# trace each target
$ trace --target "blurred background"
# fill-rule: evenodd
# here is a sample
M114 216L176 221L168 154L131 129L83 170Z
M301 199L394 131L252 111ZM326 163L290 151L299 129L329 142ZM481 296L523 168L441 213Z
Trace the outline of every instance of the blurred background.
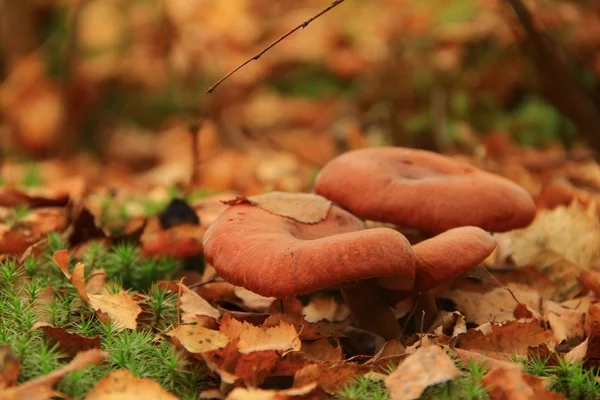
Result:
M192 161L190 124L200 120L196 146L202 186L251 192L264 190L264 182L277 181L271 188L286 190L305 190L318 168L340 151L373 145L390 144L474 155L481 141L491 137L541 149L558 143L567 148L583 140L593 147L600 145L598 102L600 98L600 3L596 1L538 0L525 2L489 0L347 0L229 78L210 95L205 93L212 83L283 34L332 3L326 0L31 0L0 0L0 145L6 160L63 159L86 153L85 162L121 163L130 171L145 171L162 166L155 183L170 183L188 179ZM520 4L528 13L534 29L528 26L526 13L514 13ZM4 180L16 179L4 169ZM30 170L18 172L22 180ZM281 174L291 177L279 182ZM252 179L236 175L253 174Z

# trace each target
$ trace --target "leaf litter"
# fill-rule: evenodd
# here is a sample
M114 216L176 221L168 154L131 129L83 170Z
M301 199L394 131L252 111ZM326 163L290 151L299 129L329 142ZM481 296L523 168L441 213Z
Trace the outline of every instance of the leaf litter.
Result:
M19 269L28 269L27 258L56 249L46 235L59 231L69 250L54 252L54 264L41 259L36 267L60 268L61 280L32 303L41 317L24 331L59 348L64 362L52 372L24 382L17 378L27 363L5 345L0 346L0 399L47 398L61 395L55 385L67 375L92 365L113 363L98 336L74 333L81 312L104 327L114 324L116 336L150 330L153 347L166 343L181 352L186 365L201 365L215 397L231 399L317 398L338 395L341 389L362 376L384 384L394 398L417 398L428 389L466 374L450 356L455 354L465 365L474 360L489 368L480 381L491 398L553 398L544 380L527 374L514 359L543 351L574 364L596 367L600 358L600 315L596 302L600 292L600 242L599 211L600 168L581 150L550 146L545 150L519 149L501 132L479 141L461 120L458 145L470 163L511 178L533 195L538 208L536 221L527 228L495 235L499 246L486 263L494 279L464 277L434 291L441 309L432 326L424 326L415 299L397 299L407 308L396 313L403 327L403 337L386 342L369 331L353 329L349 310L334 290L308 296L279 299L264 298L220 280L209 265L202 269L202 236L231 198L301 222L316 223L327 217L332 202L314 194L299 193L297 203L282 202L278 191L310 191L315 168L335 156L338 146L357 150L378 139L372 132L362 132L363 115L341 118L331 100L316 99L310 102L270 90L251 90L255 78L306 59L326 58L326 68L341 76L359 76L382 62L386 42L395 34L396 16L402 13L410 40L435 27L445 47L427 55L436 68L461 70L460 57L475 36L513 43L494 7L480 6L483 24L463 29L436 25L444 10L431 10L430 16L404 2L376 2L359 6L358 16L342 11L331 20L344 22L339 32L327 24L308 29L288 48L249 69L251 79L237 74L231 81L248 85L247 95L239 94L243 108L227 97L218 101L227 105L200 127L199 154L194 154L186 121L175 121L152 137L136 128L117 127L107 149L109 163L101 163L86 156L35 163L38 179L28 165L10 160L3 162L0 189L0 261L20 259ZM230 2L170 3L166 5L167 25L177 27L176 69L185 70L208 63L218 71L235 62L268 32L262 31L260 22L272 13L236 0ZM43 74L42 52L35 52L0 88L3 111L8 122L0 125L3 146L7 132L27 152L47 152L57 134L62 106L58 85ZM169 256L186 262L186 268L164 276L166 280L155 287L158 297L119 284L107 269L108 259L81 250L94 239L110 246L134 242L146 257L145 273L157 267L150 261ZM78 90L85 92L94 84L119 76L144 81L166 80L153 58L155 43L137 43L160 35L134 34L135 56L123 63L109 43L109 54L80 60ZM158 383L119 367L97 381L87 396L91 399L136 398L176 398ZM190 183L228 192L188 201L199 223L163 226L158 214L175 194ZM83 14L82 44L102 43L103 30L93 31L94 14L116 16L114 5L99 3ZM50 324L48 310L59 297L77 293L84 307L74 302L69 322ZM265 132L263 143L251 138L253 149L243 153L234 139L222 140L222 132ZM116 43L125 38L124 19L102 18ZM168 298L160 306L176 315L154 319L149 302ZM584 31L590 22L581 11L568 6L565 11ZM154 13L134 8L135 26L154 27L162 24L140 22ZM516 83L491 69L486 71L502 89ZM556 15L540 7L539 18L557 24ZM194 156L201 166L195 183L190 177ZM210 27L212 35L196 35L198 24ZM206 46L216 52L217 64L204 55ZM347 30L348 24L361 28L360 40ZM332 128L340 138L312 134ZM267 28L281 30L279 24L289 25L290 16ZM574 36L580 41L593 40L593 32ZM514 63L513 75L524 75L519 63ZM184 367L176 372L184 377L190 371ZM189 286L177 283L185 275ZM122 274L132 265L122 263Z

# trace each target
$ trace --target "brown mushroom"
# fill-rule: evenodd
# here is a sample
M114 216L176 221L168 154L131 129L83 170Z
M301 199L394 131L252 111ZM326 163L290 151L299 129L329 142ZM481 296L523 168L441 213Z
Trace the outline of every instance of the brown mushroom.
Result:
M392 223L429 232L440 232L460 226L477 226L490 231L500 232L522 227L531 223L535 216L535 205L531 196L521 187L506 179L444 156L427 151L394 147L379 147L348 152L332 160L322 169L315 183L316 193L332 200L361 218Z
M490 234L480 228L468 226L452 229L414 245L413 249L416 262L416 275L414 288L408 294L413 294L425 292L435 288L476 267L492 253L496 246L496 242ZM403 281L395 277L390 277L378 280L380 286L396 290L404 290L405 286Z
M355 324L359 327L373 331L388 339L397 337L401 331L380 290L372 278L397 275L402 276L403 288L408 289L414 287L415 265L412 249L408 241L402 234L387 228L366 229L365 223L337 206L332 206L323 220L313 224L299 222L292 218L280 216L248 204L237 204L227 209L216 219L204 235L203 244L206 259L225 280L264 296L283 298L310 292L344 283L341 290L348 303Z
M406 290L403 280L397 277L390 277L377 280L379 285L387 289L386 297L390 303L396 303L401 300L421 294L416 306L415 315L425 314L415 320L415 328L420 329L421 322L426 327L431 325L434 321L438 311L434 293L434 289L449 282L458 276L476 267L492 253L496 246L496 242L490 234L479 228L470 226L455 228L444 232L430 239L425 240L413 246L416 263L416 273L415 284L412 290Z

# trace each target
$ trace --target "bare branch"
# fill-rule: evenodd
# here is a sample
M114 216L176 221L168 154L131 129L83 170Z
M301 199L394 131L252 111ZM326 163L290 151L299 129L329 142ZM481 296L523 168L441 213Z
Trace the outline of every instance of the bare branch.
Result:
M207 94L211 93L223 82L239 70L251 62L257 60L264 54L279 43L301 28L304 29L313 21L337 6L346 0L334 0L329 6L307 20L301 24L297 26L280 37L258 53L241 64L234 69L214 84L207 90Z

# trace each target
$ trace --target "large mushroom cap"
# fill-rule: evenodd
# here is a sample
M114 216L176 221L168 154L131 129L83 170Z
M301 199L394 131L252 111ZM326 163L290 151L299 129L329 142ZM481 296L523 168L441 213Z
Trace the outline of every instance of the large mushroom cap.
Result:
M414 288L411 293L425 292L450 281L455 278L479 265L492 253L496 246L494 238L488 232L476 227L469 226L452 229L414 245L413 249L416 262L416 275ZM381 286L392 289L403 289L404 282L400 279L393 277L377 280Z
M315 224L301 223L291 218L279 216L252 205L241 204L232 206L226 210L215 220L206 233L203 240L205 257L225 280L264 296L281 298L306 293L349 281L393 275L402 275L405 281L414 282L415 266L412 249L407 239L399 233L388 228L366 229L362 221L338 207L332 205L325 219Z
M322 169L315 183L315 192L339 204L361 218L389 222L430 232L440 232L460 226L477 226L490 231L503 232L528 225L535 218L535 206L532 198L523 188L506 179L438 154L426 151L394 147L381 147L348 152L332 160Z

